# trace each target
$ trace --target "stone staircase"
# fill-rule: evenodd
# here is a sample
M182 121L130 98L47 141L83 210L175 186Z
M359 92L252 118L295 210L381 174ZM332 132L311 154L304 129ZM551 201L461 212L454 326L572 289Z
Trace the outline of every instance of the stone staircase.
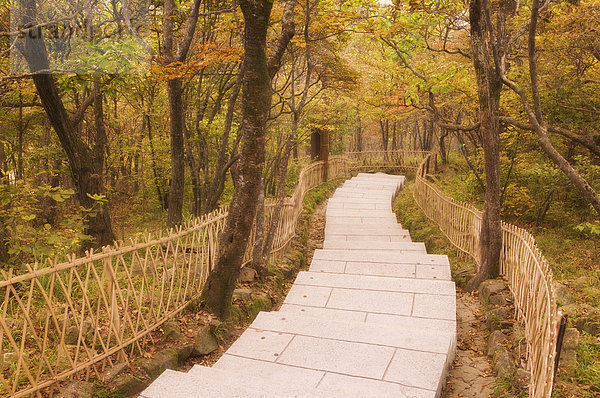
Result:
M309 271L300 272L279 311L259 314L250 326L212 368L195 365L188 373L167 370L139 396L146 398L182 397L439 397L445 382L446 373L454 358L456 339L456 313L455 286L450 277L450 267L446 256L427 254L423 244L412 242L409 233L398 224L392 209L392 199L404 183L405 177L380 174L361 174L345 182L328 201L324 248L315 252Z

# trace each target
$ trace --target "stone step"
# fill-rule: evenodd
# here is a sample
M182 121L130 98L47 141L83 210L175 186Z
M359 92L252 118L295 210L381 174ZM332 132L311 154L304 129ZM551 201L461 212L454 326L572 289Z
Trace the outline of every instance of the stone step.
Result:
M378 209L380 210L366 209L347 209L331 208L327 207L326 212L327 218L332 216L337 217L339 216L344 217L356 217L389 218L391 215L396 221L397 219L394 213L390 210Z
M380 200L385 199L391 201L393 197L393 193L378 191L361 189L339 188L332 194L332 198L348 198L371 199L378 199Z
M327 204L327 209L340 209L353 210L357 209L362 210L381 210L392 211L392 207L391 202L385 201L378 202L368 201L351 201L329 200Z
M397 224L373 225L355 225L351 226L337 225L325 225L325 236L327 237L331 235L353 235L357 236L364 235L376 235L399 236L409 235L409 230L403 229L401 225L396 223Z
M394 193L398 191L401 187L399 183L376 182L366 181L348 180L340 187L343 189L349 188L356 189L361 189L381 191Z
M380 314L363 311L346 310L291 304L284 304L280 307L279 312L284 313L288 313L315 318L320 318L332 320L360 322L379 324L400 329L429 330L434 330L450 334L448 335L456 334L456 322L451 320L407 316L386 314Z
M352 178L360 178L381 179L397 181L403 183L406 179L406 177L401 175L393 175L382 173L366 173L362 172L357 174L358 175Z
M291 304L315 307L367 312L377 314L384 314L456 321L456 296L390 291L383 291L349 288L302 285L293 285L284 301L285 304Z
M326 216L326 224L335 225L384 225L397 224L397 221L395 215L391 214L390 215L377 217L359 217L337 216Z
M344 250L350 251L365 250L398 250L404 252L426 253L426 249L424 243L420 242L405 242L401 241L397 242L373 241L348 241L332 240L326 238L323 245L323 249Z
M441 280L451 280L451 273L449 265L435 265L408 263L384 263L359 261L328 260L322 259L316 259L313 257L309 270L313 272L332 273L380 276L405 278Z
M396 236L392 235L337 235L329 234L326 239L326 241L351 242L411 242L410 234L405 234Z
M325 391L333 396L341 396L349 398L383 397L406 398L433 398L437 395L435 391L410 387L398 383L372 379L350 376L338 373L297 367L275 362L269 362L225 354L215 363L214 368L225 369L238 374L242 377L256 377L256 375L265 375L278 379L286 380L292 383L301 384L308 387L317 385L317 390Z
M355 322L341 322L277 313L260 313L253 323L228 350L227 354L239 357L335 373L362 378L394 382L408 386L439 392L442 387L446 370L451 359L449 353L452 346L452 336L441 333L428 333L421 331L404 330L401 334L394 328Z
M423 294L433 294L455 297L455 283L451 281L435 280L417 280L410 278L384 277L380 276L360 275L343 274L339 273L329 273L305 271L300 271L297 276L294 285L300 285L315 286L337 288L397 292Z
M432 265L433 266L438 265L449 266L448 256L444 255L409 253L400 256L397 251L380 250L349 251L325 249L315 249L312 259L341 261L364 262L395 264Z
M179 372L167 369L145 390L140 394L139 398L197 398L201 397L222 398L238 397L242 398L272 398L275 391L278 396L287 397L316 397L341 396L321 391L294 383L281 381L277 382L270 378L252 377L240 378L239 374L224 369L201 367L196 365L187 373Z

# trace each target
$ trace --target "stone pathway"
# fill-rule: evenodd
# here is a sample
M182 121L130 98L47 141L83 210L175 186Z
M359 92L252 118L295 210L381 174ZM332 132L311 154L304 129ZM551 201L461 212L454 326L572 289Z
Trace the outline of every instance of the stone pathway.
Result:
M279 311L259 314L253 323L212 367L195 366L186 373L168 370L140 395L145 398L213 396L224 397L438 397L441 393L449 366L453 361L456 345L456 298L447 257L427 254L423 244L411 242L409 233L398 224L391 205L394 196L404 183L404 177L381 174L359 174L340 187L328 202L325 233L324 248L315 251L309 271L300 273Z

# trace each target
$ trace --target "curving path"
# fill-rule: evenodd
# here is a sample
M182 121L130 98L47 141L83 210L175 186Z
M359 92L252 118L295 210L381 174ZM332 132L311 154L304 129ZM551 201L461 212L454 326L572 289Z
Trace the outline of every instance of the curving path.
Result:
M450 267L446 256L427 254L423 243L412 242L409 233L398 224L392 209L392 200L406 179L401 176L361 173L340 187L328 201L324 248L315 252L308 272L300 272L280 310L268 313L262 312L213 367L195 366L186 373L168 370L140 395L145 398L183 397L440 397L447 371L453 360L456 344L456 306L455 285L450 279Z

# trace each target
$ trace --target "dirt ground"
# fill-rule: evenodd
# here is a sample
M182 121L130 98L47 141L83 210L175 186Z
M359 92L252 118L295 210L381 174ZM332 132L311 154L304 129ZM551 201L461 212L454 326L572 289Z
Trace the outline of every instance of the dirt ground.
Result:
M496 381L489 358L486 354L486 341L485 322L483 318L483 307L476 297L458 290L457 295L457 350L455 359L449 374L443 396L447 398L470 397L488 397L492 396Z

